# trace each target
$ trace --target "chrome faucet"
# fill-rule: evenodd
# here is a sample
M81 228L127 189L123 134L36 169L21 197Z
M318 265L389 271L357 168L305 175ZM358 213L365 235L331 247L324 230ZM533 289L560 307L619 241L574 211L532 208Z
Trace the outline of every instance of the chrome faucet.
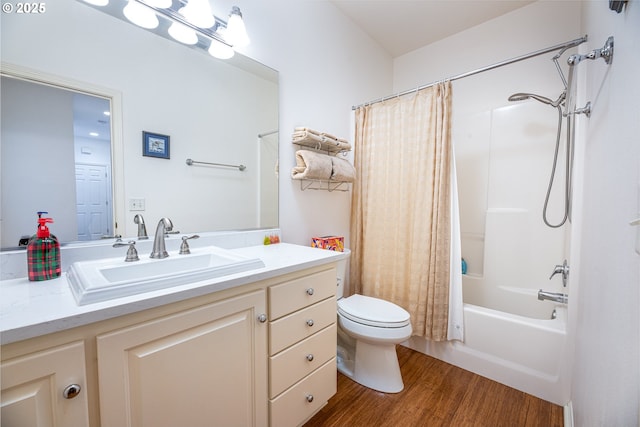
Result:
M543 291L541 288L538 293L538 299L542 301L544 300L548 300L564 304L568 304L568 295L563 293L558 293Z
M159 222L157 226L154 239L153 248L150 258L165 258L169 256L168 252L166 251L165 240L165 233L172 230L173 226L172 222L169 218L163 217Z
M551 280L556 274L561 274L562 276L562 282L564 287L566 287L569 274L569 266L566 259L565 259L562 265L556 265L549 279Z
M148 237L146 227L143 216L140 214L136 214L134 217L134 223L138 225L137 234L138 239L140 240L144 240L148 239Z

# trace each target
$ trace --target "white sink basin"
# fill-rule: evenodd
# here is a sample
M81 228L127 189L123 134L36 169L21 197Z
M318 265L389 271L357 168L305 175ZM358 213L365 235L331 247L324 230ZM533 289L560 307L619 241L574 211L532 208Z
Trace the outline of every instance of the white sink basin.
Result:
M83 305L175 286L211 279L265 267L264 263L258 258L247 258L216 247L191 249L191 254L181 255L173 251L168 258L156 259L141 257L140 261L132 262L125 262L123 257L97 260L74 262L68 270L68 278L71 289L78 305Z

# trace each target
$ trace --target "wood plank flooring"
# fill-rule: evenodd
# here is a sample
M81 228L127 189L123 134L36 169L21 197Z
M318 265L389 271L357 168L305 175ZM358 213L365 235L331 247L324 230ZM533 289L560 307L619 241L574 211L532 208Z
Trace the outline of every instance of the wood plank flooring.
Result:
M416 426L493 427L563 427L563 408L501 384L402 346L397 346L398 357L406 389L396 394L385 394L363 387L338 372L338 392L321 411L306 423L303 427L412 427Z

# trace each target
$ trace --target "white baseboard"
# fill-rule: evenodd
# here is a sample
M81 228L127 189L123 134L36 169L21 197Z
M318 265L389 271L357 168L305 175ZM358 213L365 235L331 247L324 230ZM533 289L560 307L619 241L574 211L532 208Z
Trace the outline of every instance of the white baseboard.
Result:
M573 412L572 403L570 400L564 407L563 411L564 419L564 427L574 427Z

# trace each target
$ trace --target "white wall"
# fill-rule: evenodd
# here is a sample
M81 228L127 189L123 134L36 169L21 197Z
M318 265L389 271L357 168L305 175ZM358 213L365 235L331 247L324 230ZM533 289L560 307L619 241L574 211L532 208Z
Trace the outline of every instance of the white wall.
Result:
M579 266L574 263L572 273L578 282L577 307L570 314L575 346L571 395L576 426L639 426L640 350L640 256L634 249L638 227L629 227L629 221L640 216L640 84L638 78L640 74L640 1L631 0L621 15L609 10L606 2L590 1L583 4L582 24L590 39L585 52L601 47L609 36L615 36L614 61L609 67L602 60L582 62L579 66L587 74L581 103L591 100L593 112L586 124L576 157L583 166L580 193L582 204L575 226L578 230L572 247L579 249Z

